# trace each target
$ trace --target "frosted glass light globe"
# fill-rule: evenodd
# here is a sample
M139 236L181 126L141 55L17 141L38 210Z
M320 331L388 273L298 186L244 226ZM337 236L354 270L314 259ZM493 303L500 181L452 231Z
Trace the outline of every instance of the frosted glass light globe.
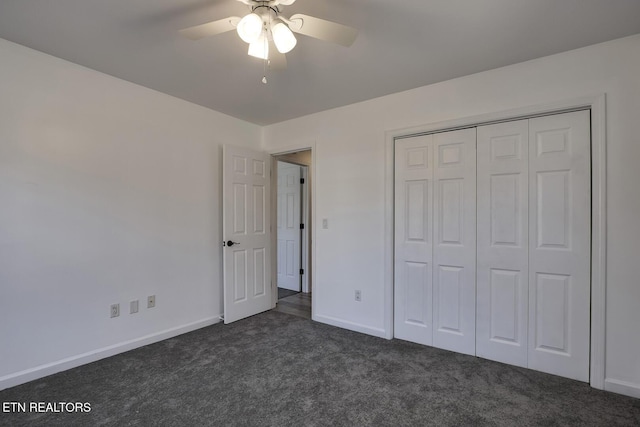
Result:
M254 13L252 13L243 17L238 24L237 28L237 32L241 39L247 43L252 43L256 41L262 33L263 27L263 22L261 17Z
M265 36L262 32L257 40L249 44L248 54L255 57L266 60L268 59L269 51L269 45Z
M292 50L296 45L297 41L294 35L290 29L282 22L277 22L271 29L273 40L275 44L278 51L283 54L288 52Z

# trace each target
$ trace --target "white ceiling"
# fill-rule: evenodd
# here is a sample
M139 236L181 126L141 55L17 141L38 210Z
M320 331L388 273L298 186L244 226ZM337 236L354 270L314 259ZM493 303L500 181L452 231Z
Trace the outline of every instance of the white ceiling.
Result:
M247 14L247 7L236 0L0 0L0 37L120 78L163 92L260 125L269 124L376 97L634 34L640 33L640 0L298 0L293 5L282 7L285 16L302 13L356 27L360 33L354 45L347 48L299 35L297 47L287 55L288 69L267 71L268 85L262 84L263 66L261 61L246 55L247 48L234 31L193 42L180 36L178 29L230 16Z

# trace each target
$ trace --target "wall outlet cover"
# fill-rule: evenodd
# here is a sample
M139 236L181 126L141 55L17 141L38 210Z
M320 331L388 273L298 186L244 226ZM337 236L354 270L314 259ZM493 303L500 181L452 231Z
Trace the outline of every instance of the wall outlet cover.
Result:
M112 304L110 307L110 317L112 318L117 317L120 315L120 311L119 304Z

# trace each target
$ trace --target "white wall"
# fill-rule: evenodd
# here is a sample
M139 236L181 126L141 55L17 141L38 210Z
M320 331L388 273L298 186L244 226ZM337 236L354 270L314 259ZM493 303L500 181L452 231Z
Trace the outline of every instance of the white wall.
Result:
M638 337L640 289L637 266L640 249L640 167L640 133L637 128L640 112L640 35L626 38L412 90L268 126L263 129L263 144L266 151L291 146L303 141L315 140L316 244L315 284L314 293L314 319L381 336L388 334L384 320L385 300L385 131L468 117L606 93L607 183L607 248L606 384L607 389L640 397L640 341ZM354 300L355 289L362 289L362 303ZM329 229L321 230L321 218L329 219Z
M221 144L260 145L259 127L11 43L0 39L0 240L0 390L4 387L217 321L222 311L221 261ZM121 303L121 316L113 320L108 316L111 303ZM132 299L140 299L140 313L130 316L128 305ZM146 309L146 296L156 294L156 308Z

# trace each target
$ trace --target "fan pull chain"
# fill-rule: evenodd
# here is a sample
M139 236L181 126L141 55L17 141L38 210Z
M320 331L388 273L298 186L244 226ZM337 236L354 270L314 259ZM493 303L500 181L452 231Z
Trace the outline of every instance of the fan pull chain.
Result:
M268 59L264 59L263 64L263 76L262 80L261 80L263 84L267 84L267 79L266 75L267 65Z
M263 84L267 84L267 79L266 75L267 67L269 59L268 58L269 55L267 55L267 58L264 59L263 64L263 76L262 80L261 80ZM266 52L268 48L268 32L266 26L264 29L264 51ZM269 15L269 29L271 25L271 15Z

